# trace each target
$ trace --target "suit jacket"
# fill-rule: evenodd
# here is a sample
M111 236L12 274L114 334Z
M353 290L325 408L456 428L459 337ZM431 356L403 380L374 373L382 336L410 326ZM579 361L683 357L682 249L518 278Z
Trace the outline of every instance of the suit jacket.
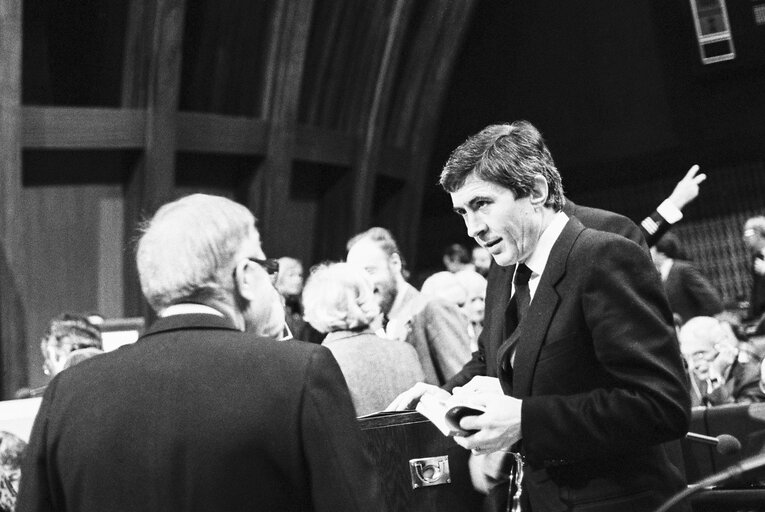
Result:
M339 331L328 334L323 343L332 353L339 365L348 385L355 408L357 416L383 411L398 395L418 382L423 381L423 371L417 354L414 348L406 342L381 338L372 333L366 332Z
M25 462L18 504L18 511L59 510L96 511L174 510L335 511L377 510L380 506L376 473L364 452L349 393L337 364L327 348L297 341L276 342L237 331L225 318L204 314L162 317L135 344L92 358L59 374L50 384L35 422Z
M663 284L672 311L680 316L683 323L696 316L713 316L722 312L724 308L718 293L709 281L690 263L679 260L673 260L667 278Z
M493 377L497 377L496 355L499 347L505 339L504 330L506 299L503 303L501 297L507 297L511 289L515 266L501 267L492 261L487 281L484 327L478 339L478 350L472 353L472 358L442 387L449 391L470 381L474 376L483 375ZM618 234L640 245L647 254L649 250L639 228L627 217L605 210L577 205L567 199L563 210L569 217L575 216L587 227Z
M623 237L584 228L579 221L572 217L555 245L527 314L513 335L521 338L515 357L516 371L509 368L504 328L505 310L510 297L512 273L494 270L496 281L489 277L486 319L479 349L460 374L448 384L458 386L479 374L499 377L506 393L524 399L522 415L522 443L527 462L526 490L535 512L592 506L592 510L618 510L633 505L645 511L656 507L685 485L683 477L670 463L661 442L681 437L687 430L690 413L690 397L670 313L658 275L646 251Z

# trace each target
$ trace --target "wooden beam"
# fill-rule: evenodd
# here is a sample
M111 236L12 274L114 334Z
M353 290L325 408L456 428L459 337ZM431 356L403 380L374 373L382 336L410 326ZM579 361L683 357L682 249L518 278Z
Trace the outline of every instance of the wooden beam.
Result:
M28 382L27 367L24 297L21 292L24 274L20 271L25 257L21 219L23 214L21 154L21 57L22 35L22 0L0 0L0 246L0 345L0 398L12 398L14 392Z
M262 240L268 251L274 254L300 254L306 241L284 235L284 229L306 223L299 212L290 205L290 179L295 150L295 142L297 130L297 113L302 76L314 2L310 0L278 0L275 5L270 31L269 56L266 75L268 96L263 99L270 128L265 159L248 187L248 205L258 217Z
M352 165L358 142L354 137L344 132L312 126L300 125L296 127L295 146L295 158L302 161L325 164L341 167L348 167Z
M402 53L401 48L409 14L414 3L406 0L395 0L386 30L380 30L380 36L385 38L382 56L376 80L374 93L369 110L368 121L363 136L363 144L360 149L355 171L354 193L352 199L352 231L357 233L368 227L372 213L372 203L370 199L374 196L375 174L384 135L385 115L389 107L391 94L397 63Z
M28 106L22 108L22 144L23 148L48 149L84 149L88 148L121 149L143 148L145 141L146 115L143 109L109 109L62 107L34 107Z
M176 140L183 34L186 0L132 0L128 8L128 22L123 72L123 108L145 108L144 153L131 174L126 190L125 240L134 239L138 222L153 214L160 205L174 197ZM130 316L143 316L151 318L151 313L141 295L134 264L126 264L125 268L125 315Z
M227 116L216 114L189 112L178 112L177 147L179 151L206 153L235 154L248 155L265 155L269 130L269 125L265 120L251 118Z
M439 120L444 96L449 83L456 56L460 48L476 4L476 0L438 0L433 6L443 17L434 38L430 53L423 62L429 63L422 94L412 126L410 141L413 157L410 162L410 169L427 169L430 162L433 142L436 131L436 124ZM405 185L402 206L396 210L398 228L406 231L408 237L403 241L405 247L409 248L410 264L416 266L416 255L413 249L417 247L426 172L412 173L413 177Z

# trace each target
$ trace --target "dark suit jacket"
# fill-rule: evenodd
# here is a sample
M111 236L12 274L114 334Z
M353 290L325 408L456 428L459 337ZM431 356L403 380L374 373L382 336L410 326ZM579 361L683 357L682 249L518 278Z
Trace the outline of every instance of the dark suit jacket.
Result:
M724 308L718 293L709 281L690 263L679 260L674 260L667 277L663 284L672 311L680 316L683 323L696 316L713 316L722 312Z
M643 511L657 507L686 484L679 473L669 462L661 443L683 436L690 421L690 397L670 312L652 263L642 250L620 236L586 228L572 217L555 244L526 316L498 352L499 378L505 393L522 399L522 449L531 470L526 486L533 511L554 510L562 503L574 507L597 504L607 510L627 509L630 504ZM514 340L519 340L512 369L508 349ZM509 291L499 301L509 300Z
M213 315L195 314L160 318L136 344L90 359L59 374L49 386L34 425L25 462L17 510L135 511L139 510L262 511L343 511L376 510L380 507L375 470L364 453L350 397L338 365L327 348L297 341L275 342L236 331L227 320Z
M529 467L525 483L535 512L588 505L604 507L592 510L616 510L631 504L646 510L656 507L684 485L684 479L670 463L660 443L681 437L687 430L691 406L685 376L669 310L658 275L646 252L623 237L585 228L572 217L554 247L528 313L514 334L521 338L516 356L516 372L498 365L507 361L504 327L505 309L510 297L512 274L497 273L498 283L489 278L486 317L479 350L450 385L460 385L476 375L498 376L506 393L523 398L522 443Z
M487 288L484 327L478 341L478 350L472 354L472 359L463 366L462 370L448 381L443 388L449 391L470 381L474 376L483 375L493 377L497 377L496 357L498 348L504 340L504 307L507 303L501 301L500 297L507 297L510 292L515 266L501 267L492 261L487 281ZM575 216L587 227L618 234L640 245L648 255L648 247L639 228L627 217L605 210L581 206L567 200L563 210L569 217Z

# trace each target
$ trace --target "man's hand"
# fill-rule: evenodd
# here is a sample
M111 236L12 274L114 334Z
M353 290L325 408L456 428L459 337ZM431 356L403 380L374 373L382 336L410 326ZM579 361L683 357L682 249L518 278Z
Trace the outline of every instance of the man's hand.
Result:
M414 386L397 396L385 410L388 411L400 411L414 409L422 396L426 394L433 395L445 401L451 397L451 394L437 386L418 381Z
M693 165L684 177L677 184L675 188L669 197L670 202L680 210L690 202L694 200L699 195L699 185L707 178L706 174L696 174L699 170L699 165Z
M721 342L714 347L718 350L718 354L710 366L709 374L710 378L717 379L725 382L725 376L728 370L734 363L738 355L738 349L726 342Z
M466 437L454 436L455 441L460 445L476 454L489 453L497 451L509 451L510 447L521 439L521 400L502 394L492 392L484 393L477 392L471 395L471 403L485 408L485 413L475 416L467 416L460 421L461 428L468 430L480 430L474 434ZM461 395L453 399L465 404L465 395Z
M502 388L498 378L494 377L480 376L476 376L463 386L455 387L452 391L452 395L460 395L463 393L474 393L478 392L489 393L496 393L503 394Z

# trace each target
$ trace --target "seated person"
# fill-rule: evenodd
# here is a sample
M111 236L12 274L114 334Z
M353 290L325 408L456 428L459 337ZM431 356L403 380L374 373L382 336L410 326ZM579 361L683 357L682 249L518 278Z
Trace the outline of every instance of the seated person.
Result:
M64 369L69 354L77 349L92 348L102 351L102 340L100 330L86 316L68 313L64 313L52 319L41 341L40 345L44 360L43 365L44 373L52 378ZM15 395L16 398L28 398L40 396L44 393L46 386L32 389L24 388L18 390Z
M686 357L690 371L692 405L719 405L733 403L765 402L765 394L760 388L760 362L749 358L740 357L739 343L732 331L723 323L713 317L696 317L687 321L680 330L679 337L682 354Z
M20 467L22 455L27 443L12 433L5 431L0 431L0 512L13 512L15 509L16 498L18 491L20 476Z
M358 416L381 411L399 394L423 379L423 372L415 349L404 341L383 339L374 334L380 319L380 309L371 284L362 270L346 263L323 264L314 269L308 279L303 294L305 313L306 318L314 328L327 334L323 343L334 355L346 380Z

